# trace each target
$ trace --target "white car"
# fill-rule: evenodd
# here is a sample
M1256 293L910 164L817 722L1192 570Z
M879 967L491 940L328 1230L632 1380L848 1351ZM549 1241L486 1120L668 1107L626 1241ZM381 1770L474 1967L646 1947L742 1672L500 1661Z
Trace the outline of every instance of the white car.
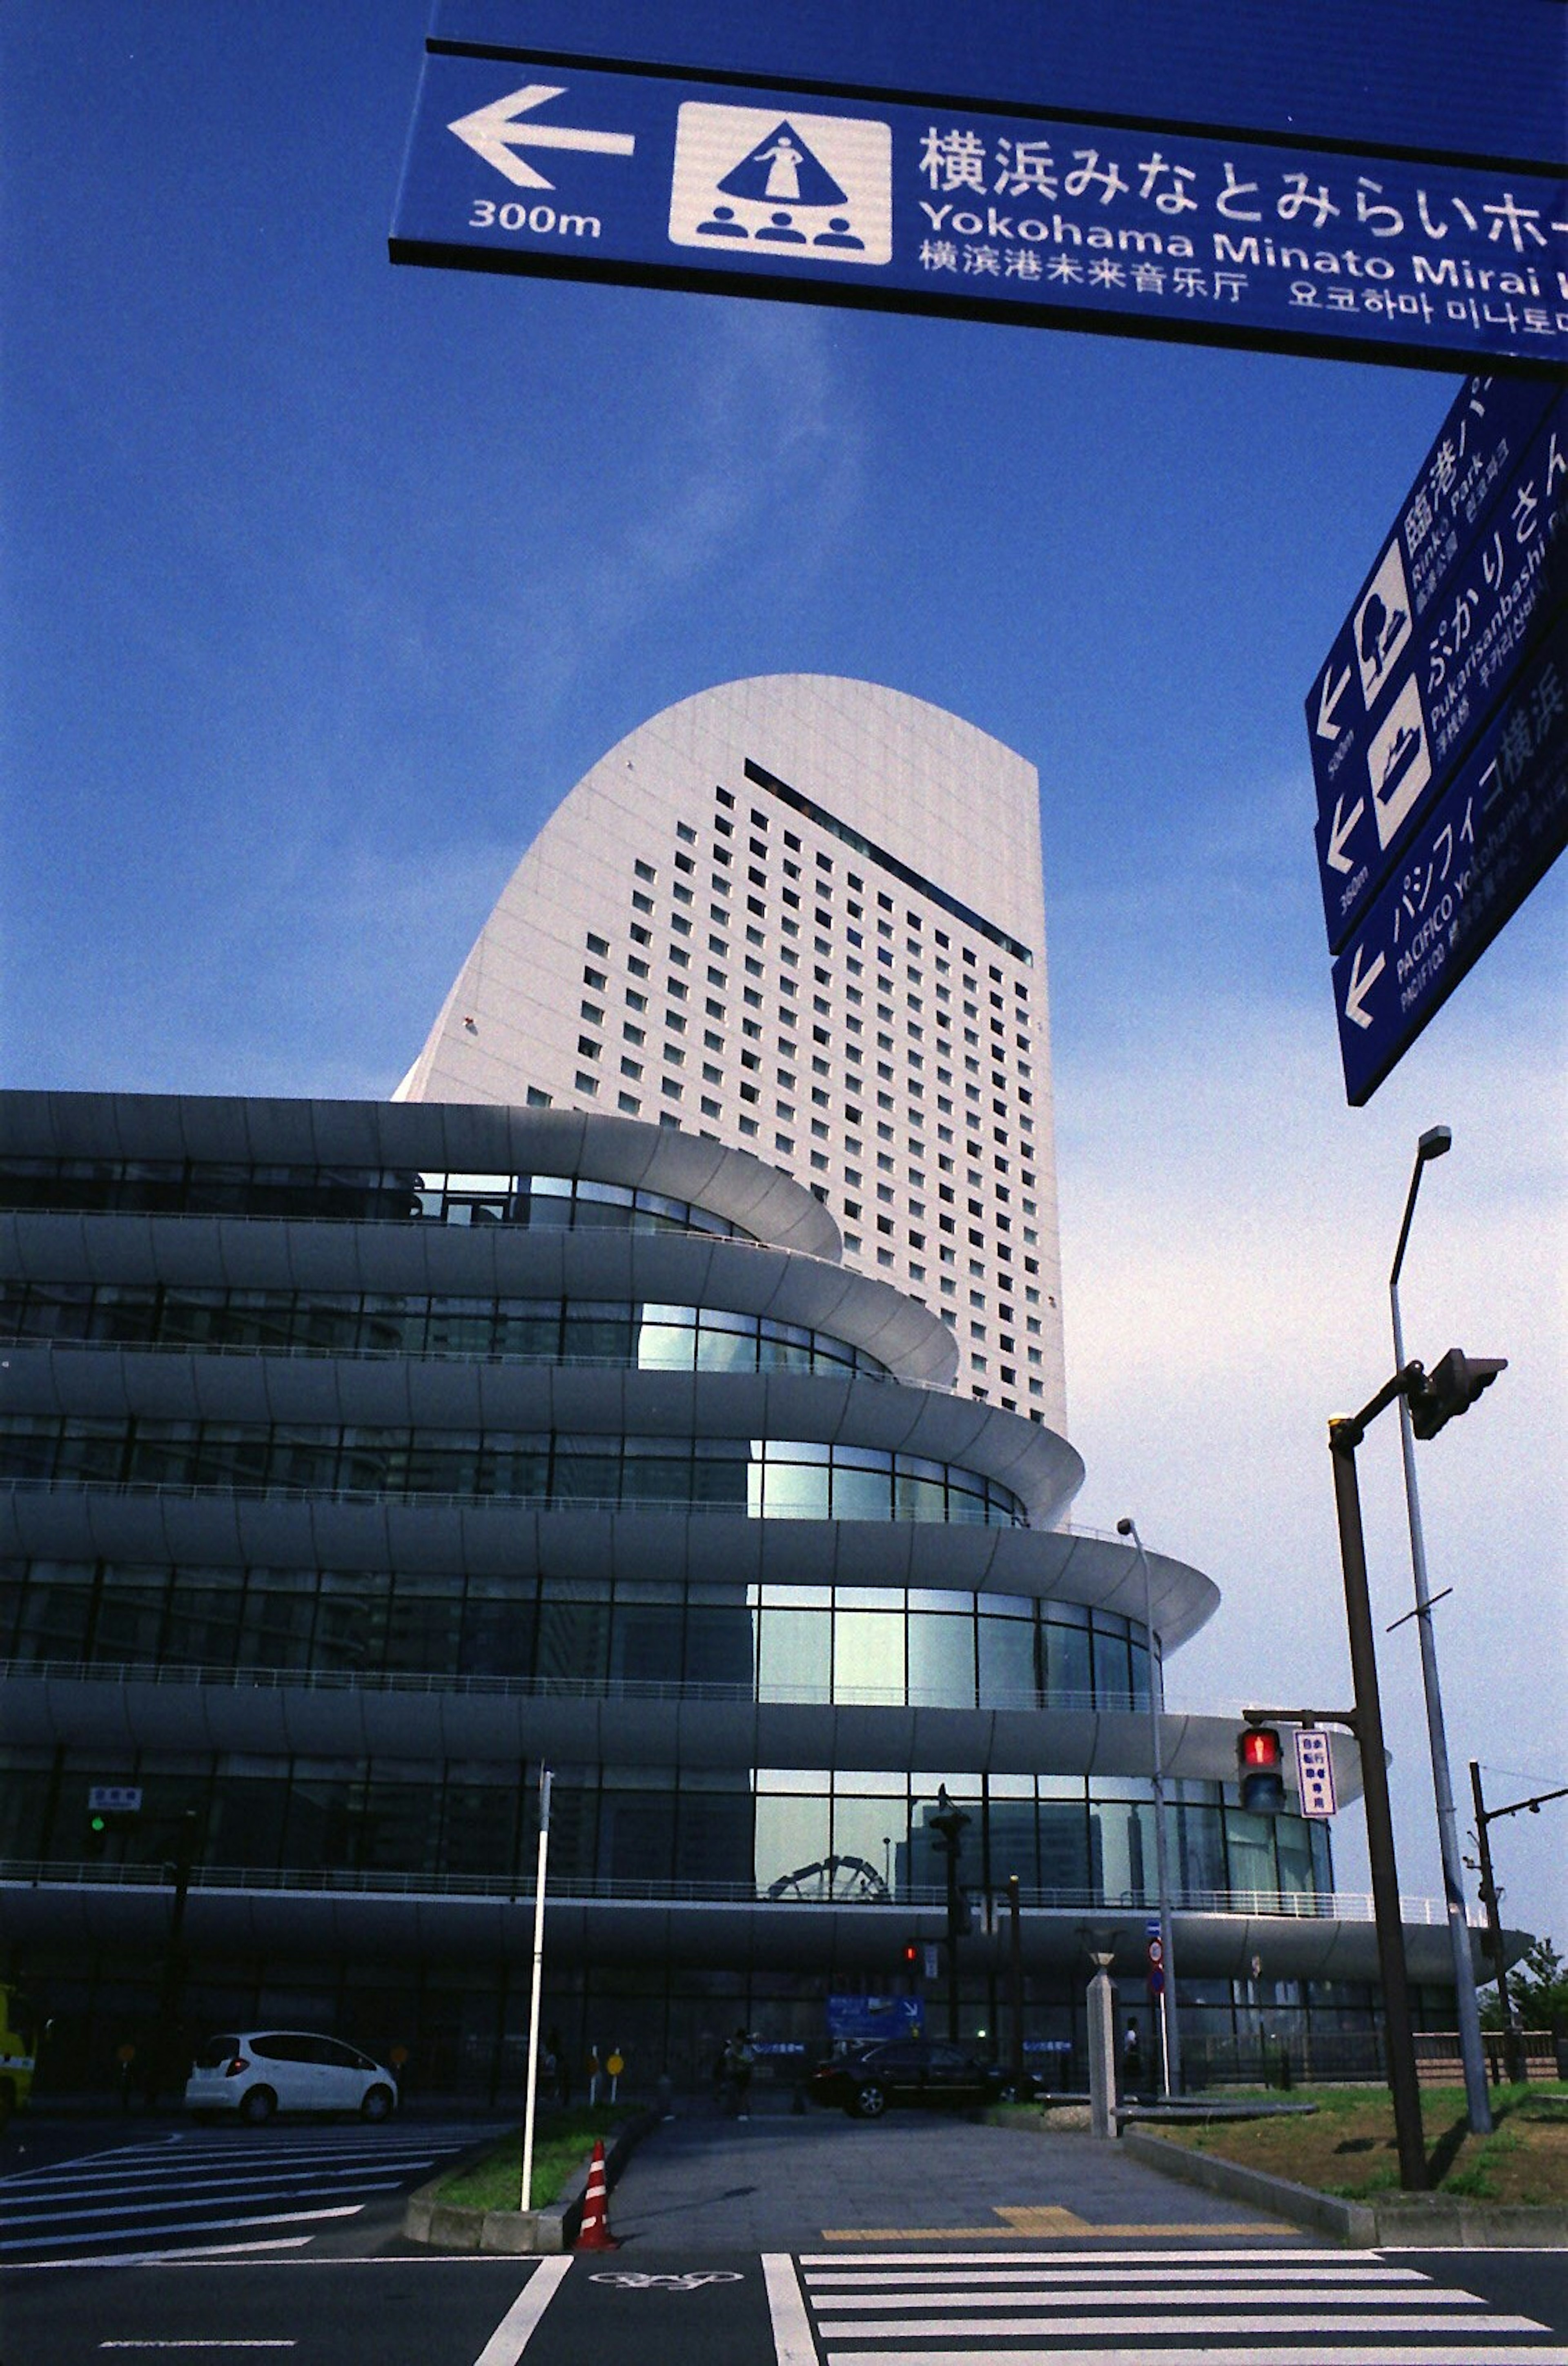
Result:
M319 2034L275 2030L245 2034L219 2034L206 2043L194 2065L185 2090L186 2106L197 2112L233 2112L250 2124L263 2124L277 2112L355 2112L369 2122L384 2121L398 2106L398 2083L393 2073L354 2047Z

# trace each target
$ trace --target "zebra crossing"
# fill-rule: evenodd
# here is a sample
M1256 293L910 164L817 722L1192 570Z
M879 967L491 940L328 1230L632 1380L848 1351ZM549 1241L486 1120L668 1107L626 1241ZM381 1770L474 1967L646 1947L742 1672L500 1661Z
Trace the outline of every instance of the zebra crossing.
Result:
M485 2131L464 2124L393 2124L367 2128L276 2128L254 2136L236 2130L188 2130L144 2139L0 2177L0 2267L145 2265L186 2259L295 2253L358 2215L375 2197L393 2194L434 2172L439 2163L472 2145Z
M1568 2351L1547 2327L1373 2253L1356 2255L1320 2249L1100 2248L1051 2249L978 2258L973 2251L801 2254L798 2263L823 2366L1105 2366L1106 2360L1135 2358L1144 2366L1568 2366Z

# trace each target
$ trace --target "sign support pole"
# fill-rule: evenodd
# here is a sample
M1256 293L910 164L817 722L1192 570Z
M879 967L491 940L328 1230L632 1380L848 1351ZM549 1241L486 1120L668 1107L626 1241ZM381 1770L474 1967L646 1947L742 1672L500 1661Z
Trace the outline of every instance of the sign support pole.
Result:
M531 2206L531 2189L537 2090L538 2043L541 2001L551 1771L542 1765L540 1776L538 1851L535 1910L525 2107L521 2170L520 2211L527 2213Z

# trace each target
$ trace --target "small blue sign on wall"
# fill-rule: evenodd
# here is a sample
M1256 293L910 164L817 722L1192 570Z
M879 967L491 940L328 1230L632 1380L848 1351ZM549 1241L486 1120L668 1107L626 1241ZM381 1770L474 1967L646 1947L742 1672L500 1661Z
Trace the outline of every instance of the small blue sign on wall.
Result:
M826 2003L829 2037L839 2042L873 2043L920 2034L923 2024L922 2000L915 1995L863 1996L830 1993Z

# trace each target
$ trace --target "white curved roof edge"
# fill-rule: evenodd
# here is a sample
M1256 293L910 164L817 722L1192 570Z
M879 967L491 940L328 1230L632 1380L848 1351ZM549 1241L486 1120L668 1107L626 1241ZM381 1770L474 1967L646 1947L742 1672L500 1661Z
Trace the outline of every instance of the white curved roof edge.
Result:
M110 1146L130 1156L263 1162L413 1163L454 1171L552 1170L665 1193L736 1223L766 1244L838 1261L843 1244L832 1215L807 1189L750 1153L695 1134L626 1118L556 1109L537 1110L491 1103L384 1102L203 1096L23 1091L0 1096L6 1145L17 1155L105 1156Z

